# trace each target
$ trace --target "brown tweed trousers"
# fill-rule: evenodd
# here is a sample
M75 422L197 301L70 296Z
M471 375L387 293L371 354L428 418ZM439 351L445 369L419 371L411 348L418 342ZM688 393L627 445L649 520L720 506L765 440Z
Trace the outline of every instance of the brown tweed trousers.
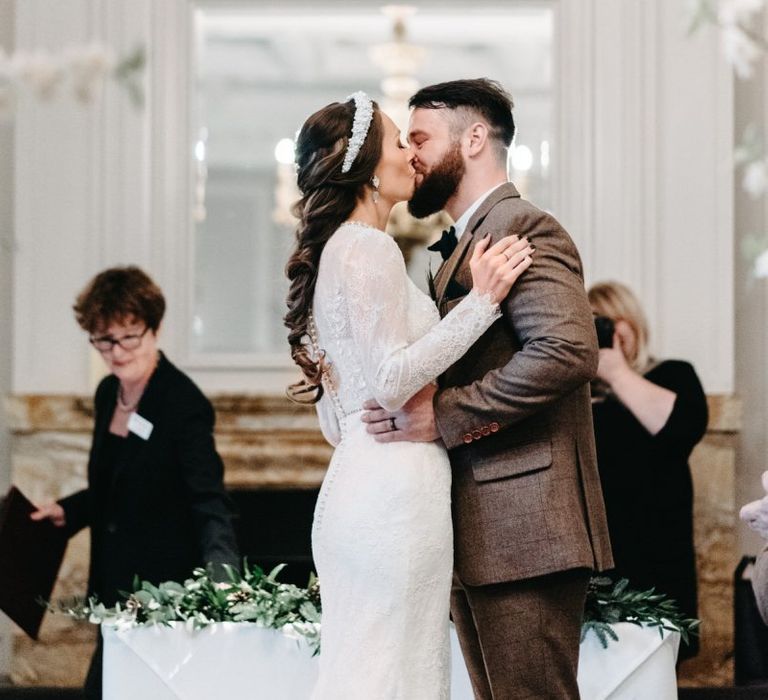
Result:
M524 200L510 182L495 189L475 212L457 246L435 276L434 287L439 311L444 317L473 285L468 261L474 244L490 232L493 241L510 234L525 235L536 248L533 265L520 277L502 304L503 315L441 379L434 403L437 426L450 454L453 476L453 508L455 551L455 570L452 611L477 698L577 698L576 673L580 624L589 571L607 569L613 565L596 460L588 383L596 373L598 353L593 318L584 288L581 261L574 243L555 219Z

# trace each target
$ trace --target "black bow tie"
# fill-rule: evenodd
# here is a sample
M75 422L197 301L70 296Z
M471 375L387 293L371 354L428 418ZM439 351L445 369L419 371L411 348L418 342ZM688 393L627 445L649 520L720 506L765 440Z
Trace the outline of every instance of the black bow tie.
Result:
M458 244L458 240L456 234L455 229L452 225L449 229L443 231L439 240L426 248L429 250L435 252L439 251L443 259L446 260L450 257Z

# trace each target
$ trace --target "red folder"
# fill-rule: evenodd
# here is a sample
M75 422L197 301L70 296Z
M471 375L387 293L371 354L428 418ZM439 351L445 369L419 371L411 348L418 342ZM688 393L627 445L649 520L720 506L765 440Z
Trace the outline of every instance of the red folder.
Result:
M37 639L46 609L39 599L49 601L67 545L68 538L63 528L56 527L49 520L33 521L28 516L37 509L16 487L11 487L0 508L0 608L33 639Z

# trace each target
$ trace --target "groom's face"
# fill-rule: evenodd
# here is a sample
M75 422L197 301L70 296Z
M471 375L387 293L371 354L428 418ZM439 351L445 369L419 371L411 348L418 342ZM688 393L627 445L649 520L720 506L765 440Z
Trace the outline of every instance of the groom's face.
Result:
M447 202L457 191L465 172L465 166L459 137L452 132L445 110L417 108L412 112L409 125L409 142L414 154L413 166L416 172L416 185L414 194L408 205L409 213L418 218L423 218L444 208Z

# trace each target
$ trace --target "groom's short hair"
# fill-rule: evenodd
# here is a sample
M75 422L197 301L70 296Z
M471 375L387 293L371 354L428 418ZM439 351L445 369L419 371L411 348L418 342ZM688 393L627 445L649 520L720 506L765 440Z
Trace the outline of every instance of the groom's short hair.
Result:
M511 96L498 82L485 78L450 81L425 87L416 92L409 100L409 108L448 109L455 113L457 119L455 125L463 130L474 117L480 116L489 126L491 139L497 141L504 151L511 145L515 134L515 126L512 111L514 105Z

